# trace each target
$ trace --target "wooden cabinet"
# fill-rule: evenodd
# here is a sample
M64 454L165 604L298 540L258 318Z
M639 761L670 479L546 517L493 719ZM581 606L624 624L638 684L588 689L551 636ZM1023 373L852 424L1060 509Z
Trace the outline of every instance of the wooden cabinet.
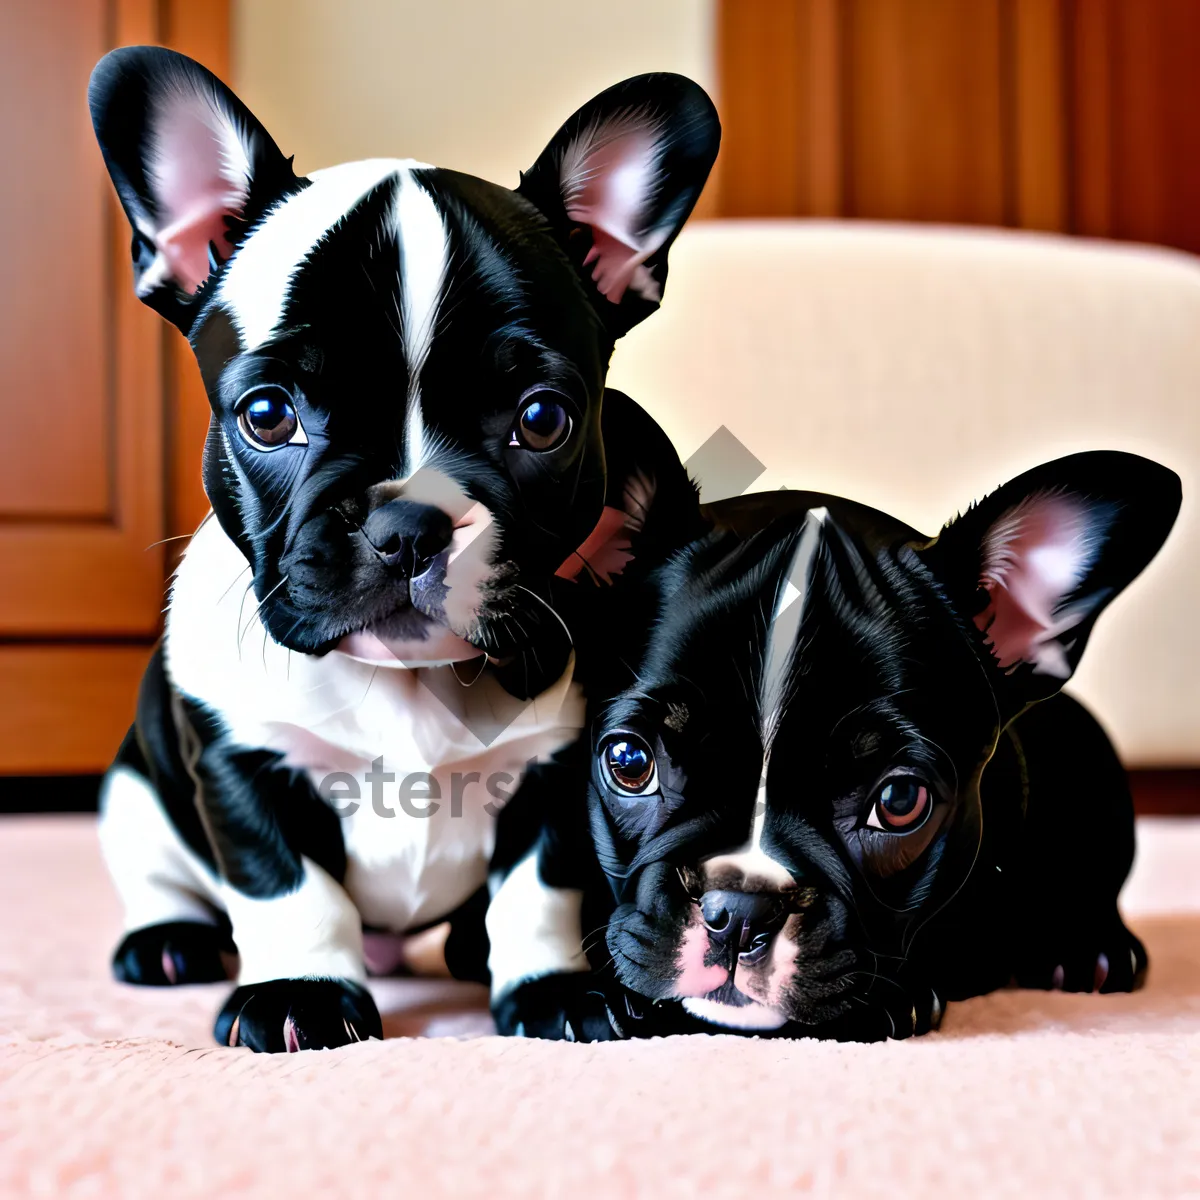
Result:
M5 244L0 297L0 773L96 771L110 758L130 720L138 675L159 629L164 598L165 538L191 528L203 509L198 474L203 396L182 340L134 297L129 264L129 230L114 197L91 130L86 103L87 79L97 58L114 45L163 41L201 58L219 72L227 71L228 3L155 3L150 0L44 0L36 4L6 4L0 16L0 207Z
M719 100L725 129L715 210L721 216L835 216L1011 226L1161 243L1200 253L1200 3L1196 0L718 0Z

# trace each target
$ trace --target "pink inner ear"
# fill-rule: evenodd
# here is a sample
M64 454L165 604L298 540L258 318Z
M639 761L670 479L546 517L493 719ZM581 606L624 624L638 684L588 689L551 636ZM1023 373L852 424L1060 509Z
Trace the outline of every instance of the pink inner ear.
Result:
M598 581L611 584L613 575L620 574L633 556L627 530L627 514L621 510L610 506L604 506L597 524L582 545L568 557L554 574L563 579L576 579L585 569Z
M1091 605L1078 603L1063 611L1061 602L1076 588L1096 558L1101 538L1083 502L1061 494L1042 493L1031 496L1002 515L989 530L984 545L980 585L989 593L989 605L974 619L1003 669L1023 661L1033 664L1038 672L1065 679L1072 673L1060 638L1076 625Z
M560 578L574 580L586 569L594 580L608 584L613 583L613 576L621 574L634 557L631 537L642 530L656 492L656 482L638 470L627 478L622 489L622 507L605 506L596 525L583 544L562 563L555 573Z
M593 266L592 277L599 291L612 303L620 303L628 287L648 299L658 301L662 289L643 264L666 240L667 230L641 232L657 178L655 129L645 122L627 118L621 122L586 132L565 153L560 176L566 211L571 220L591 227L594 244L583 262Z
M231 118L218 107L215 99L192 91L172 91L165 97L155 117L147 173L158 210L158 226L150 232L159 255L142 279L140 289L145 294L169 277L190 294L209 276L208 247L213 242L223 260L231 253L224 217L241 213L248 195L250 166L247 151Z

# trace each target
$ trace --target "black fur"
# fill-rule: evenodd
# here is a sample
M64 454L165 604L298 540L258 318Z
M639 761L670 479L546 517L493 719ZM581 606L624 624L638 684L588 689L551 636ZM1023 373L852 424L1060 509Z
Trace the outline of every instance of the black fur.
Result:
M587 743L559 757L562 776L552 790L532 775L514 803L528 809L545 881L586 890L584 930L606 929L585 940L595 975L539 979L527 1006L538 1030L553 1027L546 999L558 987L567 1006L580 991L603 993L625 1036L725 1029L685 1011L679 998L681 944L689 928L709 939L702 964L731 972L712 1000L745 1006L734 978L786 1018L770 1035L872 1040L924 1032L938 1023L944 1003L1008 985L1127 992L1143 978L1147 955L1118 913L1116 899L1133 859L1133 812L1124 772L1104 732L1078 702L1056 692L1064 680L1022 661L1002 668L992 648L980 583L986 533L1028 497L1066 497L1100 532L1092 562L1055 612L1065 627L1050 638L1073 671L1098 614L1147 564L1167 537L1181 501L1175 474L1132 454L1094 453L1074 456L1028 471L930 539L879 512L834 497L784 492L716 505L719 529L674 559L652 582L658 613L623 690L598 712ZM797 547L812 537L799 632L789 652L778 720L767 744L761 680L772 616ZM907 833L867 825L886 781L914 779L925 785L929 816ZM615 737L639 736L655 758L658 785L636 797L614 785L603 754ZM785 887L720 864L748 839L765 760L767 793L760 847L791 879ZM728 895L754 898L760 909L732 956L699 903ZM525 985L506 998L500 1012L510 1033L526 1022ZM790 975L770 958L786 935L797 967Z
M220 1044L247 1047L258 1052L285 1052L295 1050L325 1048L383 1037L381 1017L370 994L363 988L346 980L277 980L237 987L226 1001L215 1023L214 1036Z

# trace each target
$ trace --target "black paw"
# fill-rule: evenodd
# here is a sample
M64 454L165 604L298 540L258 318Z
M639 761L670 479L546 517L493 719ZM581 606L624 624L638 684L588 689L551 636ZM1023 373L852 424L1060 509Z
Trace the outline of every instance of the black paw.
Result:
M198 922L181 921L148 926L129 933L114 952L112 966L114 977L121 982L146 986L170 986L182 984L219 982L229 978L227 960L237 953L229 934L217 926Z
M232 1046L245 1046L257 1052L275 1053L337 1047L382 1036L381 1018L372 998L365 989L347 980L283 979L236 987L218 1016L213 1033L219 1043Z
M1140 987L1144 981L1148 965L1147 954L1141 941L1120 922L1108 935L1084 939L1066 949L1054 950L1041 947L1031 949L1024 955L1014 974L1018 986L1031 989L1110 993L1130 992Z
M873 982L870 990L856 998L845 1013L827 1023L805 1031L806 1035L829 1040L861 1042L879 1042L887 1040L901 1040L927 1033L939 1027L944 1013L944 1002L935 990L924 984L909 983L905 984L879 978Z
M497 1028L501 1035L584 1042L619 1040L626 1036L616 1014L610 1007L594 976L586 972L547 975L521 984L493 1003L492 1009Z

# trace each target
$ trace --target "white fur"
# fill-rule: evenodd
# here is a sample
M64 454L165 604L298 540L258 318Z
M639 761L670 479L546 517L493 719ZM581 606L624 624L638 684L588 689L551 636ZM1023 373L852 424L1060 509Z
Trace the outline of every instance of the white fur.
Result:
M545 757L574 737L584 718L579 687L571 682L573 661L557 683L525 706L516 702L487 674L465 689L449 668L376 667L335 651L320 658L288 651L270 639L256 614L245 559L214 520L207 521L193 538L174 582L164 644L167 673L180 690L217 710L236 744L277 750L316 784L330 772L347 771L359 782L359 808L341 822L349 861L345 886L367 922L400 931L447 914L483 884L494 838L494 815L500 801L484 787L490 774L504 772L514 780L497 786L502 795L511 794L529 759ZM399 780L419 773L432 774L441 793L439 812L426 818L407 816L398 803ZM380 786L384 804L396 816L377 815L364 779L375 758L398 779ZM464 787L461 817L450 816L455 773ZM491 713L517 715L502 731L487 725ZM441 693L465 706L465 721L437 697ZM464 783L469 772L480 772L478 783ZM472 729L486 733L487 745Z
M493 514L484 504L471 498L461 484L439 469L425 465L409 478L391 485L393 495L439 508L449 516L453 524L444 580L447 590L443 603L443 616L446 623L461 636L471 636L476 630L482 598L494 579L496 570L495 560L499 537Z
M215 909L220 907L219 882L212 870L185 844L167 817L151 785L143 776L126 767L116 766L106 776L100 798L99 836L102 853L122 901L125 932L157 924L181 920L215 924Z
M508 876L494 886L486 921L490 945L489 966L493 996L502 996L520 983L555 973L587 972L590 968L582 949L582 891L549 887L539 876L537 856L535 852L524 858Z
M786 698L787 683L808 599L812 567L815 561L828 511L822 507L809 510L778 595L767 634L759 692L759 706L764 757L749 841L738 850L706 860L703 867L710 872L733 870L779 887L792 887L795 882L787 868L769 856L762 846L767 809L767 774L772 743Z
M375 187L390 176L420 164L407 160L377 159L344 164L311 174L312 185L276 203L229 264L220 286L219 301L227 309L241 337L243 351L254 349L266 342L276 330L282 316L290 282L300 265L326 234Z
M395 220L401 251L403 333L409 373L406 426L406 476L420 469L427 451L420 386L420 375L433 340L449 258L448 234L439 211L431 196L417 182L409 171L402 175L395 208Z
M238 983L245 984L288 978L344 978L364 983L366 977L362 949L362 924L357 909L345 890L317 864L303 857L303 879L297 888L286 894L263 899L249 897L227 884L221 888L224 905L232 923L240 961Z
M767 755L784 702L789 669L792 662L807 601L810 574L821 539L823 525L829 514L823 506L808 512L776 602L768 632L760 683L759 707L763 723L761 732Z

